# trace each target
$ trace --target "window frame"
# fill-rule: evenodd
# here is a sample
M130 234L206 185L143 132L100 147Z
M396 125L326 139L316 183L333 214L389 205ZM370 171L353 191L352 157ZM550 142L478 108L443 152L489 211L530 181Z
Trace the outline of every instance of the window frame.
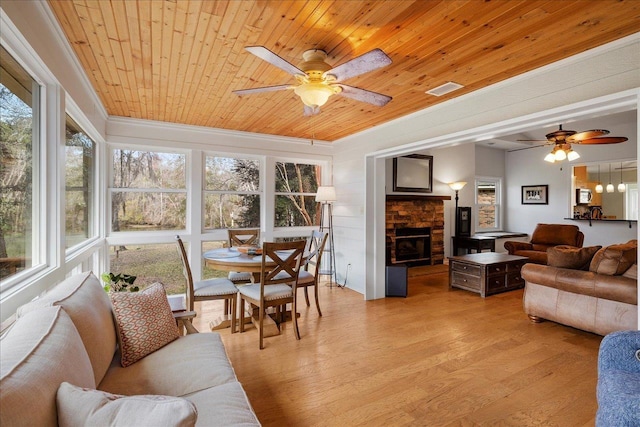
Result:
M320 168L320 172L316 177L318 187L326 185L323 181L327 167L326 163L321 161L315 161L312 159L307 159L280 157L274 157L270 163L272 171L272 183L269 187L273 190L272 201L270 212L270 221L271 226L274 231L274 238L285 238L294 237L305 233L312 229L317 228L317 224L294 226L275 226L275 219L276 197L282 196L295 195L293 196L315 197L318 192L284 192L276 190L277 172L277 163L289 163L309 165L315 166Z
M474 214L475 218L474 222L475 232L478 233L498 231L502 231L503 227L503 207L502 203L503 195L503 177L476 176L474 183ZM495 191L496 195L496 203L487 204L478 202L479 190L479 183L489 182L494 183L496 187ZM495 212L496 218L495 223L495 227L480 227L480 216L479 214L481 206L495 206Z
M264 230L264 215L266 198L265 195L265 160L264 156L246 155L238 153L204 152L202 158L202 171L200 180L202 185L201 222L201 232L205 234L211 234L218 235L222 232L226 233L227 228L206 228L206 211L206 199L208 195L244 195L242 196L254 195L258 196L260 205L259 224L255 227ZM219 158L257 161L259 174L258 177L258 188L253 191L212 190L206 189L207 162L207 158Z
M107 186L106 190L107 194L105 212L106 237L116 237L116 239L107 239L110 245L113 240L122 241L139 242L136 238L131 236L162 236L180 234L190 229L190 212L192 208L190 201L190 157L189 150L177 150L166 147L152 147L144 145L137 145L109 144L107 148L106 162L108 166ZM178 229L172 229L141 231L133 231L129 230L121 231L113 231L112 227L113 223L113 214L112 210L113 196L114 192L131 193L159 193L184 194L186 206L184 221L185 227ZM148 152L166 154L177 154L185 157L184 174L184 188L178 188L114 187L114 169L113 156L115 150L143 151Z
M67 105L67 111L65 117L65 137L62 143L66 151L67 144L66 137L66 117L72 120L87 138L91 140L93 144L93 159L91 179L93 187L91 193L91 206L87 206L88 212L88 234L87 238L73 245L66 248L65 252L67 256L81 250L100 238L99 221L98 211L99 207L99 196L100 192L98 188L99 184L99 162L100 160L98 142L90 133L85 130L85 126L81 124L82 120L76 120L73 113L69 111L74 109L75 105ZM65 190L63 194L65 195L63 205L63 216L65 235L63 241L66 242L66 195L67 191L66 180L66 171L67 161L65 152L64 160L65 170L62 180Z
M46 145L47 135L55 135L59 128L59 123L47 119L50 107L58 98L59 94L52 83L47 83L46 74L38 65L36 58L12 48L16 41L6 39L7 33L0 40L2 47L21 68L28 74L32 81L31 103L32 113L32 145L31 208L31 226L30 253L24 256L31 256L31 266L5 279L0 282L0 293L4 297L20 290L29 284L28 280L55 266L59 251L55 246L51 229L55 222L55 214L52 219L52 207L47 196L54 188L55 182L46 179L48 170L57 160L57 149L56 144Z

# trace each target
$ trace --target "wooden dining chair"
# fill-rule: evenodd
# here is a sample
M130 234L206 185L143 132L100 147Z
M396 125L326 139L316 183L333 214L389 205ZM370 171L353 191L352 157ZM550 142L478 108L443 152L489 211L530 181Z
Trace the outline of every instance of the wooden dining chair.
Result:
M240 302L240 331L244 333L244 302L246 301L253 307L257 307L259 314L259 348L264 349L264 318L268 315L265 310L270 307L276 307L276 317L282 313L280 307L291 304L291 313L296 339L300 339L296 313L296 286L306 242L302 240L289 242L263 243L263 249L261 270L259 283L245 285L239 288Z
M248 245L259 245L259 241L260 229L228 229L228 243L229 247ZM249 272L238 272L230 271L227 278L235 284L244 284L253 282L253 274Z
M227 279L223 278L216 278L194 282L186 252L184 245L180 237L176 235L177 244L183 267L183 271L186 281L186 306L188 311L194 311L194 302L198 301L221 300L225 300L225 315L226 313L226 307L230 307L231 315L231 333L235 333L236 329L236 316L237 296L238 290L234 283Z
M304 264L299 273L297 284L297 288L303 288L307 306L310 306L308 292L308 288L313 286L316 306L319 316L322 316L319 302L318 283L322 257L326 241L328 236L328 232L313 231L310 237L307 241L307 245L305 251L305 259Z

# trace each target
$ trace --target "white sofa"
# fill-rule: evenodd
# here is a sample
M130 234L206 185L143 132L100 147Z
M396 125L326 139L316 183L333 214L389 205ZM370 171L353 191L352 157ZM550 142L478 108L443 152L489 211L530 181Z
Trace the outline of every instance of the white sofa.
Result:
M16 321L2 337L0 343L0 426L53 426L59 423L56 395L61 383L67 382L78 387L101 390L120 395L160 395L181 397L189 402L184 402L197 410L197 426L209 425L224 426L236 425L251 426L260 425L240 384L231 365L220 337L218 333L200 333L183 336L125 368L120 365L115 327L110 300L93 273L82 273L73 276L59 284L42 297L18 309Z

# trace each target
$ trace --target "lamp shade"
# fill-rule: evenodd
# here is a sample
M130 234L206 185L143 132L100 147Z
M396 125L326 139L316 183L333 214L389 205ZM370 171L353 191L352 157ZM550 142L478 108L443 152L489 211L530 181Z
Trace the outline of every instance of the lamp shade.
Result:
M461 190L467 183L468 182L464 182L460 181L461 182L456 182L450 183L448 184L451 189L455 191Z
M326 84L311 82L299 86L294 89L294 91L301 99L304 104L310 107L315 107L322 106L327 102L329 97L336 92Z
M317 188L316 198L316 202L331 202L336 201L335 187L331 186L321 186Z

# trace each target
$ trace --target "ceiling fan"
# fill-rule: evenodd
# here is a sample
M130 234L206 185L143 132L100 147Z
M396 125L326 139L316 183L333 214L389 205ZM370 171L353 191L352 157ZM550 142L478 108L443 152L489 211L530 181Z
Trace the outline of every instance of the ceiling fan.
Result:
M575 160L581 156L573 150L571 144L583 144L588 145L621 143L629 139L626 137L616 137L604 136L610 133L608 130L598 129L577 132L573 130L564 130L560 124L559 129L545 135L546 140L517 140L524 142L545 142L544 146L554 144L552 151L543 159L551 163L567 159L570 161ZM516 151L539 147L539 145L511 151Z
M385 106L393 97L343 84L342 81L388 65L393 61L380 49L375 49L335 67L326 63L327 53L320 49L313 49L305 51L302 56L304 60L299 65L295 66L263 46L249 46L244 48L259 58L268 62L273 65L294 76L297 84L291 85L283 85L237 90L232 92L239 95L292 89L301 99L304 104L304 116L319 114L321 106L325 104L330 96L337 94L356 100L379 106Z

